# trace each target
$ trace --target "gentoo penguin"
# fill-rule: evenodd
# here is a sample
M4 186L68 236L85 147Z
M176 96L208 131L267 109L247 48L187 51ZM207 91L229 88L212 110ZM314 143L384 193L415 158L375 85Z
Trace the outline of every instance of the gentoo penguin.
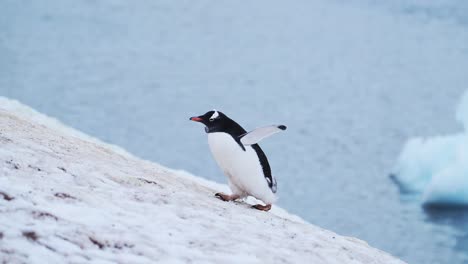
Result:
M216 193L215 196L224 201L230 201L246 197L250 195L264 202L265 205L258 204L253 206L255 209L266 211L270 210L272 204L276 199L275 195L277 188L277 184L275 179L272 175L269 163L265 154L257 143L261 140L271 135L286 129L285 125L275 125L258 128L248 133L240 125L220 111L213 110L208 112L203 115L189 118L190 120L202 123L206 126L205 130L208 135L208 141L210 149L214 158L221 169L227 177L232 194Z

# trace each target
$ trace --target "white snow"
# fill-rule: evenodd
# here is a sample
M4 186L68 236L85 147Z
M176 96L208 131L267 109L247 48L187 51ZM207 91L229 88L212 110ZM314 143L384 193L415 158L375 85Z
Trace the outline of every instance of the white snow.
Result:
M468 92L465 92L459 105L456 114L456 118L464 127L464 131L457 134L427 138L415 138L408 141L400 155L393 173L397 182L404 191L415 192L422 192L422 202L426 205L468 205L468 106Z
M244 203L222 202L212 196L217 191L227 191L227 186L207 181L184 172L170 170L157 164L139 159L114 146L106 144L67 127L16 102L4 98L0 100L0 215L0 263L183 263L404 263L383 252L370 247L364 242L354 238L340 236L334 233L309 224L275 206L271 212L256 211Z

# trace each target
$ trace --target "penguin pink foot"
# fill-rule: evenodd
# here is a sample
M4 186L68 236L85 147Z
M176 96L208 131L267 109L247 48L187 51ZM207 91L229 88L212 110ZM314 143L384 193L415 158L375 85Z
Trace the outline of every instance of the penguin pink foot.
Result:
M270 204L265 205L257 204L258 205L253 205L252 208L254 208L258 210L265 211L269 211L271 209L272 205Z
M232 201L237 199L241 197L237 195L232 194L234 195L229 195L222 193L216 193L215 196L216 197L220 199L220 200L227 201Z

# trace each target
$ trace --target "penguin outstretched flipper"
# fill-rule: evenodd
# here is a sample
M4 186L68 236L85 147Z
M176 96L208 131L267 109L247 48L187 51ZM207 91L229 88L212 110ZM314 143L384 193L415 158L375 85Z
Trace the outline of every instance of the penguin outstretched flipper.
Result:
M251 131L240 136L240 141L244 146L248 146L253 145L258 143L265 138L282 131L286 130L287 127L284 125L271 125L269 126L268 126L257 128Z

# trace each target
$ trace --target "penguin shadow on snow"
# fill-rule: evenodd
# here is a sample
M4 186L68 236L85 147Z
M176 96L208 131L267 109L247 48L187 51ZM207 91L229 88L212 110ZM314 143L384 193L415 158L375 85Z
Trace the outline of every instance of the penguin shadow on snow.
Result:
M233 201L236 203L247 204L244 202L239 202L239 200L251 196L263 202L264 205L259 203L252 206L254 208L263 211L269 211L272 205L276 200L277 183L275 178L272 174L271 169L266 155L258 144L261 140L279 132L286 130L286 126L282 125L272 125L258 128L248 132L243 127L220 111L212 110L202 115L191 117L190 120L204 124L208 139L209 146L214 159L227 178L232 194L216 193L215 197L223 201Z

